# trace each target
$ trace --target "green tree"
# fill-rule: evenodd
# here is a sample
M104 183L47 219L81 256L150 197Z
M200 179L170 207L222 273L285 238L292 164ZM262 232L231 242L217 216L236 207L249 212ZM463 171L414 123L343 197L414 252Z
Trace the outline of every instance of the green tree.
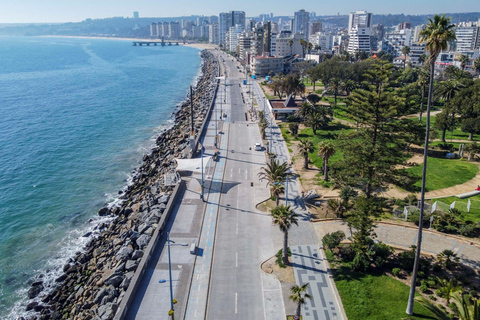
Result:
M322 128L323 128L327 127L333 115L333 111L332 111L331 107L322 105L321 106L317 106L314 111L306 116L304 122L307 127L311 127L313 131L313 134L316 135L316 131Z
M470 62L470 60L468 56L464 54L462 54L461 56L460 54L459 60L461 67L462 71L464 70L466 65Z
M340 218L344 218L346 213L350 208L349 203L345 201L338 199L328 199L327 204L328 209L334 213L336 217Z
M337 138L343 148L344 159L338 162L343 169L349 171L347 184L355 187L359 187L363 189L367 198L371 197L374 189L391 182L396 171L395 166L401 162L405 150L406 134L411 131L410 124L400 118L404 114L400 112L404 99L398 96L394 88L396 84L392 77L394 66L381 60L373 64L370 70L366 71L365 78L368 79L362 83L363 88L354 90L350 97L350 102L346 108L348 118L359 124L359 131L351 131L347 133L343 133Z
M292 123L289 123L289 129L292 134L292 136L296 138L298 134L298 128L299 130L298 123L294 122L290 122Z
M428 87L430 74L429 73L427 69L423 68L422 68L419 74L419 76L417 80L417 84L421 89L420 111L419 114L419 121L423 120L422 119L423 108L424 106L426 88Z
M287 96L291 94L295 97L297 94L301 94L303 93L303 89L304 87L300 80L300 78L298 74L288 74L284 79L282 88L284 93L285 92Z
M344 81L343 81L341 85L341 89L345 92L347 96L350 95L350 94L353 90L357 88L357 85L354 80L348 79Z
M452 294L452 298L455 304L456 308L454 308L454 315L461 320L480 320L480 305L476 299L472 304L469 298L461 292L456 292ZM419 296L414 299L433 314L437 320L451 320L451 318L446 311L440 308L434 303L429 299L428 299L423 296Z
M437 126L437 128L442 130L442 141L445 141L446 130L449 129L453 130L456 125L456 114L457 108L453 105L452 107L449 102L454 98L461 89L465 88L465 85L461 82L457 80L447 80L442 82L441 82L436 91L437 95L442 98L445 102L445 106L442 111L444 114L442 119L441 117L442 122L439 122L439 126L443 127L441 128Z
M286 265L288 264L288 232L292 225L298 225L298 215L291 210L290 206L281 205L271 210L272 221L274 225L277 225L284 235L283 244L282 263Z
M291 287L291 295L289 296L289 300L294 301L292 302L297 303L296 316L300 316L301 314L301 306L306 303L306 299L311 299L311 296L306 292L309 284L307 283L306 283L300 286L296 285L295 285Z
M406 65L407 55L410 54L410 47L408 46L404 46L401 51L404 56L404 68L403 68L405 71Z
M480 80L476 80L473 84L462 90L452 99L450 104L460 113L461 119L460 117L461 128L463 132L469 133L469 140L472 141L473 139L473 134L480 133Z
M303 155L304 159L304 164L303 168L306 169L308 169L308 160L309 162L308 153L314 152L314 146L312 141L307 139L299 139L300 142L298 146L299 153L300 153Z
M322 243L323 247L329 250L333 253L333 250L337 248L340 244L346 237L344 232L340 230L339 230L332 233L327 233L322 239Z
M332 80L331 78L329 85L331 89L333 91L334 97L334 101L336 107L337 104L337 99L338 93L341 87L341 80L338 78L333 78Z
M440 265L448 269L451 269L457 266L460 259L452 250L445 249L437 255L437 260L439 264Z
M437 294L442 297L446 299L447 305L450 301L451 297L453 293L458 291L462 288L458 285L457 280L453 279L444 279L437 277L437 282L440 288L437 290Z
M313 94L310 94L306 97L309 102L314 105L315 105L322 100L321 99L317 94L311 93Z
M480 72L480 57L476 58L478 59L475 59L474 63L474 67L475 71Z
M312 82L313 88L313 92L315 92L315 82L321 79L320 69L318 67L314 67L307 70L306 73Z
M434 71L435 67L435 61L441 51L446 50L449 42L456 39L455 32L455 25L450 24L450 19L444 16L435 15L432 20L429 17L429 22L424 29L420 31L420 42L426 43L426 49L430 54L428 62L430 66L430 79L427 106L427 111L426 132L424 148L424 158L422 174L422 180L420 206L420 221L423 221L424 211L425 187L427 164L427 159L430 128L430 112L432 100ZM420 257L422 237L422 230L423 224L419 223L417 239L417 248L409 297L406 313L409 315L413 314L416 281L420 262Z
M315 111L315 109L314 105L311 104L306 101L302 103L296 112L297 117L298 117L304 120L306 118Z
M330 140L324 140L318 144L318 154L323 160L324 180L328 182L328 161L330 157L334 155L336 151L333 142Z
M266 165L266 167L262 167L261 171L258 175L261 180L266 180L267 184L270 188L271 194L275 197L276 201L277 208L279 204L279 198L280 194L284 191L283 181L284 181L290 168L287 162L280 163L277 159L272 158Z

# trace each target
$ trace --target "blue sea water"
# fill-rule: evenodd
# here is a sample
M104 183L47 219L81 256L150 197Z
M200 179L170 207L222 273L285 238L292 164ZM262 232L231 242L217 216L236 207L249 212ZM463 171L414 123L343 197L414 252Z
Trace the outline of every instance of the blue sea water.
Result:
M46 280L47 285L59 273L67 258L75 253L87 240L81 236L94 225L88 220L95 217L99 208L114 200L118 193L127 183L132 170L139 165L142 157L153 144L153 138L171 122L171 113L184 98L188 88L199 74L201 60L197 49L180 46L149 46L135 47L128 41L115 40L32 37L0 37L0 319L11 319L22 313L29 282L38 274L44 274L51 278Z

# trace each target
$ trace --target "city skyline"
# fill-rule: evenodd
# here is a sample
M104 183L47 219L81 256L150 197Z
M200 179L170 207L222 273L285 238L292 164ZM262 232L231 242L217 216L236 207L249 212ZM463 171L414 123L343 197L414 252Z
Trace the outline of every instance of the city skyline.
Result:
M260 2L251 0L241 2L213 0L209 1L208 5L191 0L183 0L175 2L159 3L152 0L133 1L129 0L118 0L113 7L110 1L102 0L93 1L89 0L75 3L58 0L51 0L47 2L40 2L33 0L16 1L12 0L7 0L0 2L0 23L51 23L78 22L89 18L93 19L115 17L133 17L133 12L138 10L140 17L172 17L196 15L202 15L209 16L234 10L239 11L245 11L247 18L272 13L276 16L293 16L295 12L304 9L309 12L314 12L318 15L348 15L351 11L365 10L374 14L402 14L410 15L473 12L480 12L480 2L476 0L464 0L455 2L444 0L427 0L420 2L412 0L402 1L400 7L398 2L379 2L372 0L367 0L360 2L352 0L344 0L322 4L312 1L305 1L301 3L280 3L269 0Z

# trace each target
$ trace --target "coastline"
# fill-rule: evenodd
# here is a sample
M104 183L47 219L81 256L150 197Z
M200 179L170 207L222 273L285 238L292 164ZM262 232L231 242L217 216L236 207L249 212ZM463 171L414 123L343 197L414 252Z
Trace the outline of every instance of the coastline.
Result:
M165 209L173 188L162 186L164 174L174 172L174 158L185 158L189 155L190 109L190 97L187 97L174 111L174 123L157 137L155 146L148 154L144 155L142 164L134 172L131 183L123 191L119 191L119 200L116 205L101 208L98 215L105 219L92 232L83 236L91 238L81 252L76 253L63 267L63 274L55 280L56 285L52 287L43 282L43 275L39 275L28 290L28 305L24 306L28 314L17 319L63 319L66 314L68 319L92 319L101 314L106 315L105 319L112 317L126 292L136 269ZM209 105L215 94L214 90L219 66L213 55L204 49L201 53L202 60L200 76L196 80L194 92L194 125L196 134L200 130Z
M156 42L160 43L162 41L158 39L140 38L134 38L112 37L108 37L86 36L74 36L52 35L43 35L38 37L64 38L68 38L89 39L98 39L109 40L134 41L143 41ZM179 45L187 47L190 47L202 50L207 49L214 49L219 47L213 44L205 43L185 43L179 42ZM177 41L172 40L173 43Z

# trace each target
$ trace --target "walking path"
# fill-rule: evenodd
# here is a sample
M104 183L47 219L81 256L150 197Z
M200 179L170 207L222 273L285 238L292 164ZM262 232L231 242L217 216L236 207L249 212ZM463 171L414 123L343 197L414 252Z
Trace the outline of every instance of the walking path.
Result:
M309 291L313 298L306 305L306 309L302 313L303 319L307 320L314 319L323 319L320 314L325 315L327 310L324 306L328 302L328 319L343 319L342 315L344 311L334 283L331 279L327 282L325 259L319 259L319 256L324 257L324 253L322 249L317 249L319 244L319 239L310 220L310 216L303 200L300 196L301 192L301 185L292 168L291 170L292 175L286 183L286 190L288 190L285 201L299 216L298 226L293 226L289 231L289 245L292 251L292 258L296 281L298 285L308 282L310 287ZM281 162L286 162L290 163L290 155L286 144L282 136L279 128L273 119L270 107L266 106L265 111L266 119L271 119L270 126L267 130L267 138L270 143L270 151L276 154L276 158ZM256 101L262 101L264 96L263 92L255 80L252 87ZM256 105L259 108L261 104Z
M422 252L429 254L436 255L444 250L451 250L459 256L462 263L476 268L480 268L480 246L474 244L470 242L462 240L459 238L450 237L436 232L432 232L427 229L424 229L422 241ZM417 229L414 228L379 222L375 229L378 240L391 246L409 249L411 245L416 245L417 239ZM319 238L323 238L324 235L340 230L344 232L348 237L351 236L350 230L345 222L336 220L337 221L325 221L314 223L316 232Z
M317 246L307 245L309 246L291 246L292 257L292 261L294 268L294 273L297 285L301 286L306 283L310 283L306 292L311 296L311 299L306 299L305 303L302 307L302 313L303 319L312 319L317 320L321 319L330 320L336 320L347 319L341 306L340 299L336 290L332 275L328 270L327 264L327 260L324 254L323 250L317 250Z

